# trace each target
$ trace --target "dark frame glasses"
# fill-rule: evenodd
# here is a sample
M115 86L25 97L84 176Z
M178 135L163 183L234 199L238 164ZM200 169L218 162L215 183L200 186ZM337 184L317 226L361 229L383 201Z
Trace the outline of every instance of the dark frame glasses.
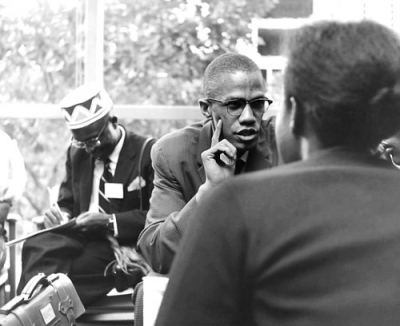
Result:
M97 137L90 139L86 141L79 141L75 139L72 136L71 141L71 145L75 147L80 149L89 148L95 148L100 146L101 145L101 141L100 138L107 126L109 122L109 120L107 120L107 121L97 136Z
M260 97L251 100L247 100L242 98L234 99L226 101L222 101L217 99L211 98L205 98L204 100L208 102L215 102L227 107L227 111L229 115L234 116L240 116L242 113L245 107L249 104L252 110L255 115L261 115L265 113L273 102L273 101L265 97Z

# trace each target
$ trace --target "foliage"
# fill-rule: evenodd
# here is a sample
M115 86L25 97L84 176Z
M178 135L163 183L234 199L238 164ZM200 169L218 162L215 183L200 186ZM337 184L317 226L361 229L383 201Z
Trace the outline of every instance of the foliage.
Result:
M274 1L256 0L225 0L221 1L207 0L190 0L186 1L176 0L138 0L134 2L127 0L108 0L105 21L105 58L105 83L113 98L119 98L126 103L155 104L196 104L201 94L202 73L211 60L224 52L237 52L236 46L238 41L250 42L250 30L248 26L253 17L265 16L274 5Z
M22 1L15 1L13 5L3 7L0 13L0 73L2 77L0 81L0 102L15 102L54 103L58 101L69 88L74 87L75 77L75 18L73 1L62 11L59 6L49 5L50 1L42 0L33 0L26 10L21 9Z
M209 62L219 54L235 51L238 40L249 44L250 38L248 24L253 17L264 16L271 10L277 0L127 0L104 0L105 14L104 78L106 88L116 104L146 104L195 105L201 94L202 73ZM81 46L77 40L81 26L76 24L79 19L77 8L83 8L82 0L59 1L53 0L31 0L22 7L19 0L13 0L14 7L1 5L6 0L0 0L0 72L2 76L0 83L0 98L1 102L57 103L71 89L75 87L79 75L80 59L82 59ZM70 134L62 119L6 119L0 122L0 127L17 140L25 161L28 174L28 184L23 198L13 209L27 218L42 214L48 205L47 186L53 186L61 182L64 171L65 152L69 142ZM171 130L184 126L188 121L152 121L121 121L130 129L141 134L159 137Z
M73 0L65 7L56 6L54 2L38 0L23 5L19 0L0 9L0 73L2 77L0 81L0 98L2 102L53 103L57 102L67 90L74 86L75 78L75 17ZM41 214L44 208L48 206L48 197L46 187L61 180L56 180L60 175L60 163L67 139L67 131L62 121L34 119L6 119L1 122L0 127L16 140L24 157L28 178L26 189L23 197L13 209L21 215L30 217Z
M16 139L21 152L24 157L27 176L27 182L25 192L13 210L25 217L32 217L42 214L44 209L49 205L47 189L47 185L51 187L60 182L63 174L63 162L65 159L65 153L70 135L70 133L65 126L65 122L61 120L29 119L6 119L1 122L0 127L12 137Z

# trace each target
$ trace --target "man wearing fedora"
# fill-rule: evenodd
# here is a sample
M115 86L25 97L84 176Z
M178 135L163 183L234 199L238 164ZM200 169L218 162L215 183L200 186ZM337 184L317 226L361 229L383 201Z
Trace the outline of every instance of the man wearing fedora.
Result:
M60 272L67 273L73 282L84 305L89 304L109 292L116 285L113 276L105 273L110 265L116 258L119 246L131 246L131 254L135 255L134 246L140 233L144 226L146 213L149 206L149 199L153 186L153 170L151 165L150 150L155 141L128 131L117 122L112 110L113 104L111 99L104 89L97 84L91 83L77 88L66 96L60 103L66 123L72 134L71 143L67 151L66 174L60 186L57 204L52 205L45 213L44 228L51 228L72 219L76 221L71 228L59 232L55 231L43 233L33 237L25 243L22 254L22 274L18 289L20 293L30 278L38 273L50 274Z

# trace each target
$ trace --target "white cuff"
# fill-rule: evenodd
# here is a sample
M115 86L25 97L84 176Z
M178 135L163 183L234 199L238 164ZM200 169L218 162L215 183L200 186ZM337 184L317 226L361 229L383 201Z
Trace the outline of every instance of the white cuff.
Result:
M118 228L115 214L112 214L114 229L114 237L118 237Z

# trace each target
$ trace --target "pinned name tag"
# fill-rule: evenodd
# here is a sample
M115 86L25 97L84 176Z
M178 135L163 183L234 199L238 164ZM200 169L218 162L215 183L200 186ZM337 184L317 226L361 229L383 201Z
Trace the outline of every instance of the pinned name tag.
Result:
M123 199L123 184L119 183L106 183L104 185L105 195L108 199L109 198Z

